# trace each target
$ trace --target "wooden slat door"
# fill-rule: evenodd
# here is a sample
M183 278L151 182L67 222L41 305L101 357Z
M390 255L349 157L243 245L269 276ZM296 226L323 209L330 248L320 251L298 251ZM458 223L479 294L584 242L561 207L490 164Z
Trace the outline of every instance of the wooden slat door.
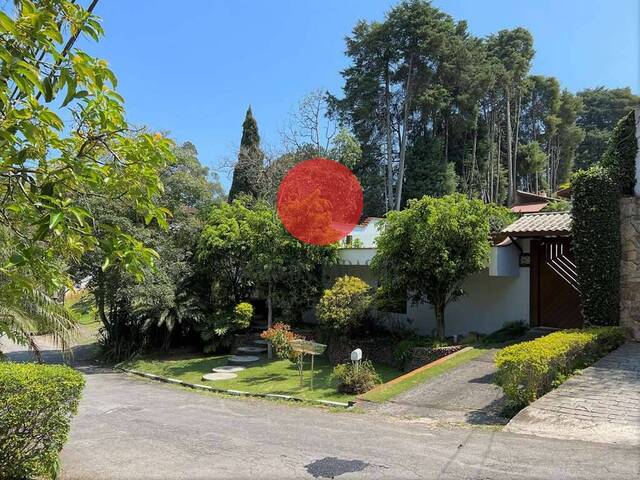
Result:
M579 295L577 288L574 268L572 272L573 257L570 240L565 238L544 239L531 241L531 325L535 326L555 328L580 328L583 324Z

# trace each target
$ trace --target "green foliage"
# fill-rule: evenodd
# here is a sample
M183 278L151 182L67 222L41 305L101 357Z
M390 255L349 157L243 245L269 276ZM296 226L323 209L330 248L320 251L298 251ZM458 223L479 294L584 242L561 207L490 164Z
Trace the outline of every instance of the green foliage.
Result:
M28 345L40 360L40 349L33 339L31 334L50 334L63 350L67 349L73 335L76 331L76 319L72 311L57 302L45 293L38 289L25 288L18 291L0 274L0 333L21 344Z
M624 331L616 327L601 327L584 330L570 330L553 333L535 340L506 347L496 354L496 363L497 367L496 382L500 385L511 402L518 407L525 406L559 385L577 369L587 367L603 356L619 346L625 341Z
M485 204L488 212L489 220L489 228L491 233L499 232L516 220L518 216L509 209L500 205L494 203Z
M300 242L287 232L273 208L263 201L252 201L246 198L234 200L231 204L218 204L212 210L198 243L196 259L208 290L207 301L212 308L230 308L229 302L236 303L249 296L254 288L271 299L273 306L281 311L282 315L295 321L321 294L321 279L319 266L334 263L337 258L337 246L321 247Z
M171 159L170 141L159 134L142 133L132 136L125 118L122 97L115 91L117 80L105 61L95 58L76 48L63 52L64 37L72 32L98 39L103 33L98 19L76 2L61 0L52 2L21 1L13 16L3 13L0 25L0 114L2 121L0 136L0 155L3 175L0 180L0 223L13 230L16 251L10 259L3 259L2 269L14 281L44 287L47 292L71 284L63 262L78 260L85 252L101 248L106 254L105 268L118 263L132 275L141 276L143 269L153 264L156 254L140 242L114 226L102 223L82 202L89 195L107 201L116 198L131 205L140 217L166 228L167 211L153 201L163 188L156 172Z
M168 348L171 342L187 335L204 316L201 297L192 293L201 287L196 278L192 258L196 243L204 224L205 213L210 209L221 186L208 178L208 170L199 163L195 147L188 143L174 149L175 161L157 173L165 186L164 192L153 200L158 204L173 211L169 231L162 230L155 223L147 224L128 203L115 199L108 201L93 198L85 199L85 203L102 222L110 224L155 250L159 255L153 269L145 269L142 281L116 264L105 271L102 267L107 259L107 252L100 248L85 254L72 271L77 283L89 277L87 288L93 295L98 318L102 322L101 353L108 360L119 361L147 348L159 346ZM99 230L97 237L102 238L103 232Z
M316 308L316 313L319 321L327 328L343 334L357 330L364 322L370 311L372 300L369 285L358 277L344 276L337 279L331 289L326 289Z
M580 114L577 122L579 126L585 130L585 137L578 149L576 166L581 169L586 169L600 161L607 149L610 135L617 123L635 107L640 105L640 97L633 94L630 87L610 89L603 87L599 87L578 92L578 96L582 100L584 107Z
M240 329L248 328L254 313L253 305L247 302L241 302L235 306L233 311L234 321L235 325Z
M441 198L425 197L417 201L410 201L406 210L389 213L377 241L377 251L371 265L372 269L380 278L383 286L390 288L401 288L411 293L415 303L425 299L434 306L438 323L438 338L444 338L444 306L463 295L462 284L467 277L485 267L489 260L490 245L488 240L490 232L490 216L495 207L489 207L480 201L472 200L461 194L454 194Z
M242 195L246 195L256 198L260 198L262 194L261 182L264 166L264 154L261 149L257 123L252 113L251 107L249 107L246 113L245 119L242 126L242 134L238 159L234 169L232 184L229 193L229 201L232 201Z
M585 322L592 325L617 325L619 321L620 275L621 242L620 233L619 190L615 180L608 170L600 166L593 166L589 170L576 172L572 177L573 213L572 233L573 237L573 249L576 261L582 309Z
M247 302L243 302L238 304L229 311L221 310L208 315L201 321L196 326L204 345L203 349L205 353L209 353L214 352L221 348L227 348L231 346L231 334L248 328L253 314L253 306Z
M554 199L547 204L542 210L544 212L564 212L571 211L573 205L569 201L562 199Z
M59 468L58 455L67 439L71 417L76 414L84 382L82 375L69 367L61 366L0 362L0 479L46 478L56 478Z
M346 364L339 364L334 367L333 377L338 383L337 388L339 392L354 394L362 394L372 389L376 384L380 384L381 380L373 365L370 361L363 361L358 365L350 363Z
M261 338L269 341L271 344L278 358L283 359L288 359L293 363L297 363L299 360L299 353L293 351L290 343L294 340L302 337L294 333L291 329L290 325L281 322L277 322L272 327L261 333Z
M608 147L602 159L601 164L610 171L614 179L618 184L620 190L623 195L633 195L636 182L635 162L636 154L638 150L638 144L636 136L636 125L635 112L632 110L616 124L610 138Z
M441 139L429 139L421 138L416 140L407 154L407 181L403 195L405 199L404 203L411 199L419 199L426 195L436 197L447 195L455 192L457 181L454 164L445 159L443 145Z
M408 295L406 290L399 288L393 288L393 286L383 285L376 289L373 299L373 305L378 312L387 312L406 313Z
M522 321L514 321L512 322L506 322L501 328L482 338L482 342L487 345L496 344L500 344L514 340L515 340L521 337L527 332L528 328Z

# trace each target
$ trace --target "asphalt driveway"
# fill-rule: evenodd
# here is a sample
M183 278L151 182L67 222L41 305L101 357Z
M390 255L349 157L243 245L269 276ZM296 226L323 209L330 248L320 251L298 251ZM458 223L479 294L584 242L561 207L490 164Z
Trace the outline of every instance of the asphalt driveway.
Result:
M497 350L491 350L485 354L432 379L428 380L380 405L367 405L367 409L386 414L400 416L418 417L436 422L445 423L479 425L503 425L509 420L501 415L506 401L501 388L494 384L493 380L496 370L494 357Z

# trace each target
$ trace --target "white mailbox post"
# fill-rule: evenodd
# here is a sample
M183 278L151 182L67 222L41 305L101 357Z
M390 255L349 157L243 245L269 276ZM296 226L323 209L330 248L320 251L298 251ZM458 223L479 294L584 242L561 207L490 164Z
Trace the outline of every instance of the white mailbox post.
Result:
M359 370L359 366L362 358L362 351L359 347L351 352L351 360L354 365L356 372Z

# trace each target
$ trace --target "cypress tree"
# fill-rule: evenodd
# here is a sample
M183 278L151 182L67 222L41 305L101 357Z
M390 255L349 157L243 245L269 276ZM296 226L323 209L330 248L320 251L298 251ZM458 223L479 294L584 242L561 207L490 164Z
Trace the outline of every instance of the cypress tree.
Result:
M243 129L238 160L234 168L232 184L229 193L229 203L240 194L246 194L257 198L261 195L260 182L263 167L264 155L260 148L260 138L257 123L252 113L251 106L247 111L243 125Z

